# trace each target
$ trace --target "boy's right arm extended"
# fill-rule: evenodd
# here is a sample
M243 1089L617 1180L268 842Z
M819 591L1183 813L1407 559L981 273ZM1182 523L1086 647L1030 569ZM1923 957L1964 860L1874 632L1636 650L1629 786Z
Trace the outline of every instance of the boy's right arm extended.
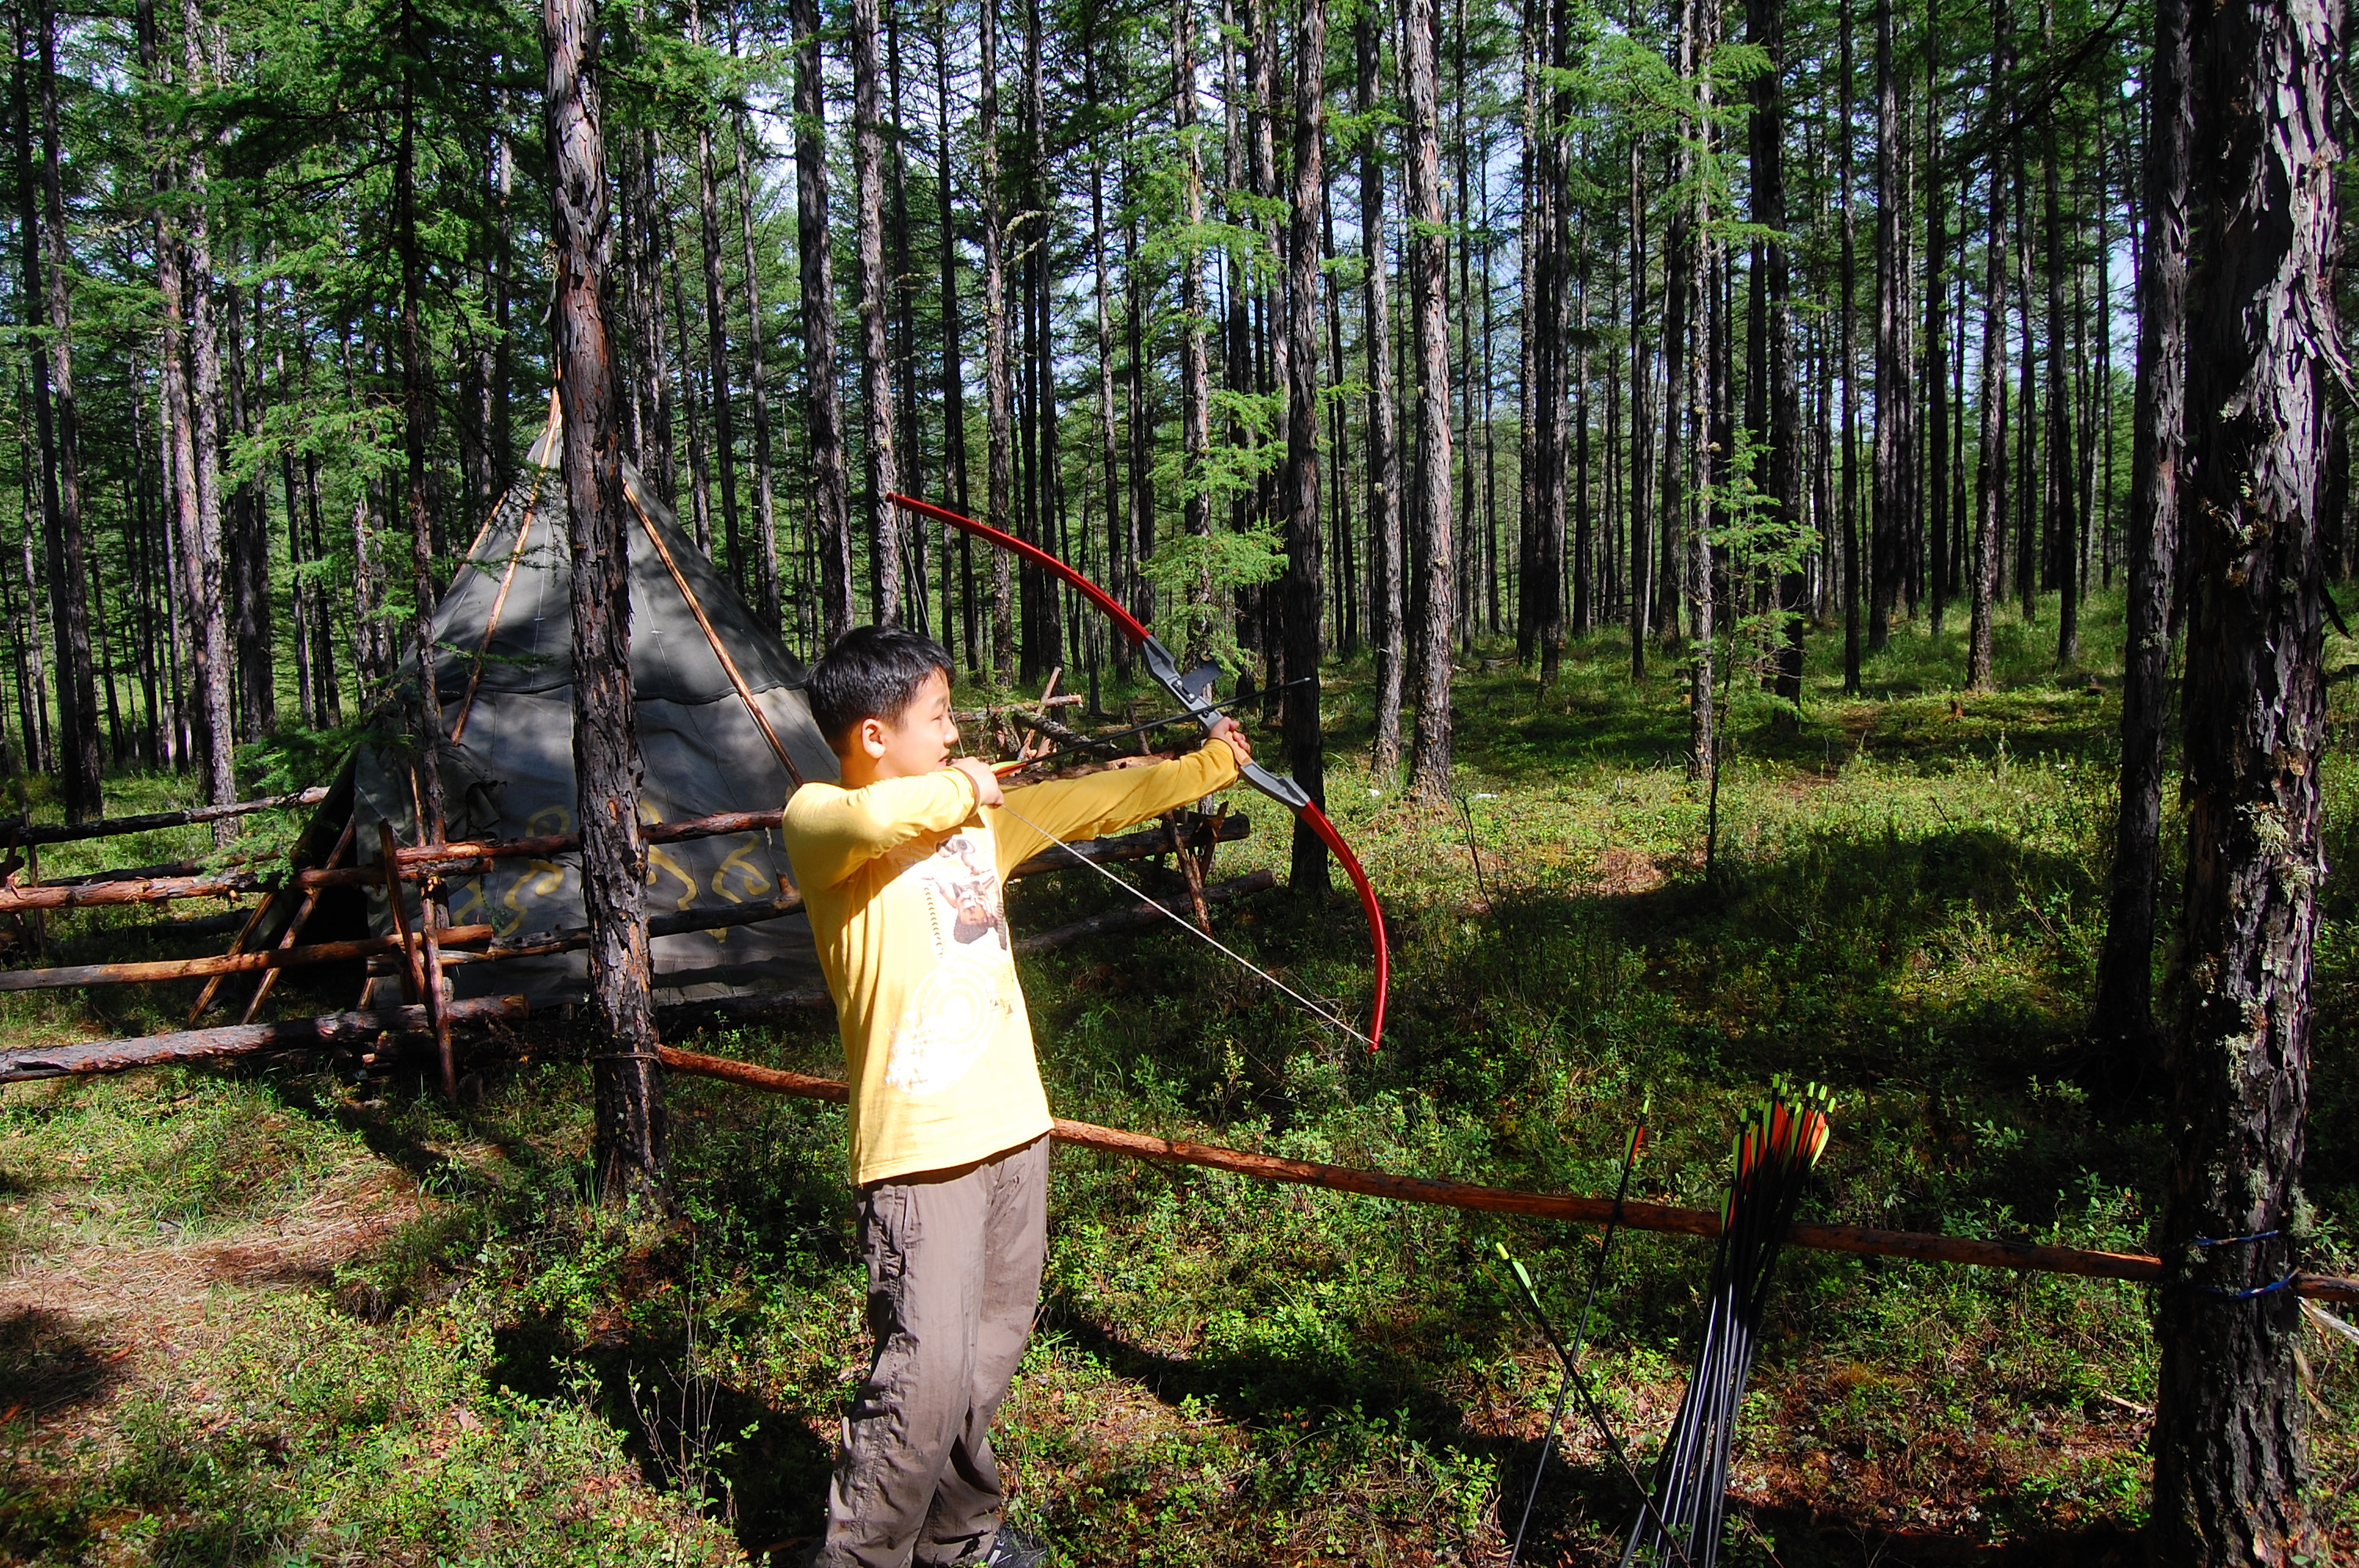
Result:
M797 875L807 886L832 887L865 863L922 835L953 830L975 814L975 786L960 773L947 769L917 777L886 780L851 791L816 784L799 790L787 805L783 827Z

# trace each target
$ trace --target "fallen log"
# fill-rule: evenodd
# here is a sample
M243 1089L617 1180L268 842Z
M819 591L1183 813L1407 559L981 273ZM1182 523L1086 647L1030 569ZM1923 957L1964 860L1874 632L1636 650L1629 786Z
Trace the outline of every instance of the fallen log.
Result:
M1505 1214L1711 1238L1720 1235L1720 1216L1709 1211L1640 1202L1530 1193L1308 1162L1172 1140L1057 1118L1051 1135L1060 1142L1154 1161L1226 1171L1250 1177L1470 1211ZM2161 1260L2152 1256L1797 1221L1787 1231L1788 1244L1812 1249L2145 1282L2162 1279ZM674 1072L719 1079L762 1091L842 1103L849 1092L842 1082L662 1046L663 1065ZM2359 1304L2359 1280L2300 1273L2291 1286L2300 1296Z
M403 948L403 937L385 936L202 957L58 967L22 970L0 970L0 992L63 989L101 984L146 983L354 960ZM472 925L439 934L444 940L485 941L492 937L494 927Z
M71 824L31 824L21 816L0 820L0 847L52 844L192 825L265 811L315 805L327 798L328 789L315 786L299 792L246 801Z
M369 1042L383 1033L424 1034L431 1029L423 1006L407 1006L258 1024L240 1024L133 1038L19 1049L0 1054L0 1084L66 1076L87 1076L171 1063L195 1061L277 1050L302 1050L335 1044ZM526 1018L529 1010L522 996L454 1000L445 1010L453 1023Z

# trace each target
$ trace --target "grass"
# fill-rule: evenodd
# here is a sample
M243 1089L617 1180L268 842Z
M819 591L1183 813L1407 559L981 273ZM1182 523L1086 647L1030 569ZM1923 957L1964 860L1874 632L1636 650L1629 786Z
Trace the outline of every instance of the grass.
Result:
M1176 931L1103 938L1025 962L1044 1069L1062 1115L1297 1155L1527 1188L1609 1191L1627 1125L1645 1109L1656 1132L1634 1190L1650 1199L1716 1205L1735 1120L1776 1072L1833 1085L1837 1131L1806 1213L1837 1221L2141 1248L2163 1164L2157 1104L2097 1082L2084 1040L2112 817L2119 604L2099 596L2083 617L2088 665L2056 673L2044 625L2001 622L1999 694L1955 695L1962 631L1902 627L1852 699L1821 671L1798 726L1739 690L1721 788L1718 877L1701 876L1705 797L1680 770L1687 719L1672 658L1634 687L1618 634L1582 641L1549 694L1510 666L1473 669L1459 684L1457 813L1425 815L1364 770L1368 687L1348 664L1331 687L1331 809L1367 862L1395 929L1395 1004L1386 1048L1373 1058ZM453 1109L388 1064L171 1073L0 1090L0 1561L109 1563L733 1562L813 1530L842 1396L865 1355L838 1110L688 1080L671 1086L678 1219L613 1217L587 1202L586 1068L554 1029L475 1057L472 1098ZM1564 1307L1576 1302L1594 1235L1061 1152L1053 1166L1051 1251L1040 1327L998 1429L1023 1520L1071 1563L1496 1563L1536 1457L1553 1376L1490 1259L1504 1239ZM2144 1517L2154 1360L2147 1292L2118 1283L1796 1253L1780 1272L1736 1464L1730 1560L1768 1565L2122 1554ZM1600 1387L1642 1456L1668 1428L1709 1258L1696 1242L1634 1235L1620 1243L1593 1330ZM2321 1268L2359 1264L2358 901L2332 879L2319 936L2310 1171ZM1223 940L1315 993L1364 1005L1366 945L1346 894L1318 911L1277 892L1223 913ZM2359 1549L2359 1381L2350 1344L2322 1331L2306 1338L2319 1506L2345 1553ZM1545 1486L1528 1561L1606 1561L1633 1502L1591 1433ZM159 1027L175 1011L165 993L0 1002L14 1038ZM679 1043L813 1071L839 1067L832 1031L821 1022ZM2357 849L2348 687L2339 686L2327 770L2330 858ZM181 941L144 914L53 922L55 948L110 956ZM1094 878L1020 884L1013 920L1037 930L1115 897ZM1252 804L1258 832L1223 861L1284 870L1283 817ZM137 780L117 794L160 801L168 781ZM290 1011L346 1004L288 987Z

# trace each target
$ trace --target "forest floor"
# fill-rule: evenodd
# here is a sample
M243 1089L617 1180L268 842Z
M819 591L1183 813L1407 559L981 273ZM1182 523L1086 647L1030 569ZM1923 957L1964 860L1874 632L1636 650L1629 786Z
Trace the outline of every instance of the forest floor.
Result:
M2001 626L2002 692L1957 698L1963 615L1940 639L1906 625L1844 699L1839 633L1814 633L1806 716L1793 728L1740 690L1720 795L1717 877L1701 874L1708 797L1680 772L1687 720L1674 657L1634 686L1618 635L1585 641L1549 693L1489 648L1460 681L1458 811L1422 814L1364 772L1370 697L1363 666L1331 686L1331 806L1382 893L1395 933L1394 1011L1373 1057L1177 931L1112 935L1024 962L1045 1074L1061 1115L1295 1156L1545 1191L1610 1192L1633 1120L1653 1125L1636 1195L1716 1207L1734 1126L1778 1073L1832 1086L1836 1130L1805 1213L1833 1221L2141 1249L2163 1161L2155 1086L2109 1082L2084 1039L2115 786L2119 604L2101 595L2084 617L2090 664L2054 670L2051 619ZM398 1066L285 1062L0 1089L0 1561L47 1563L790 1563L815 1524L842 1397L866 1356L838 1109L686 1079L670 1086L677 1219L621 1219L586 1202L589 1123L580 1046L550 1031L478 1050L455 1109ZM1071 1564L1504 1563L1556 1383L1495 1258L1504 1241L1564 1316L1577 1307L1596 1234L1065 1152L1056 1156L1041 1325L997 1430L1019 1519ZM2148 1293L2121 1283L1793 1252L1782 1265L1738 1445L1726 1557L1741 1564L2130 1563L2146 1508L2154 1360ZM1669 1424L1711 1256L1692 1239L1625 1236L1599 1298L1590 1365L1641 1463ZM2333 877L2318 946L2309 1189L2321 1218L2315 1269L2359 1267L2359 898ZM1218 915L1223 939L1314 993L1364 1006L1367 944L1347 895L1315 912L1280 890ZM2359 1544L2359 1347L2319 1327L2305 1336L2318 1507L2347 1559ZM1610 1563L1635 1498L1589 1431L1546 1473L1524 1562ZM160 1029L191 998L161 990L5 998L8 1041ZM77 958L220 948L139 914L55 920L51 950ZM833 1033L818 1020L676 1043L834 1076ZM2332 862L2359 861L2352 685L2337 684L2327 791ZM1019 933L1119 898L1096 879L1049 878L1013 890ZM1257 830L1223 864L1285 868L1283 814L1245 798ZM90 850L90 864L164 860L199 842L190 834ZM122 803L164 799L169 781L125 779ZM288 1012L350 1005L290 985Z

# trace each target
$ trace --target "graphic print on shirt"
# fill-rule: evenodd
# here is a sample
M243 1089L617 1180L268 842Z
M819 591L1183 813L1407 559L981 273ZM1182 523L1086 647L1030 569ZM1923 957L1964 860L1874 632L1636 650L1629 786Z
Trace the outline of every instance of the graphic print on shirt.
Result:
M923 892L931 917L937 964L908 994L889 1042L885 1082L904 1094L927 1097L951 1088L962 1079L1012 1011L1006 996L1012 982L1012 949L992 847L980 834L952 833L903 876Z

